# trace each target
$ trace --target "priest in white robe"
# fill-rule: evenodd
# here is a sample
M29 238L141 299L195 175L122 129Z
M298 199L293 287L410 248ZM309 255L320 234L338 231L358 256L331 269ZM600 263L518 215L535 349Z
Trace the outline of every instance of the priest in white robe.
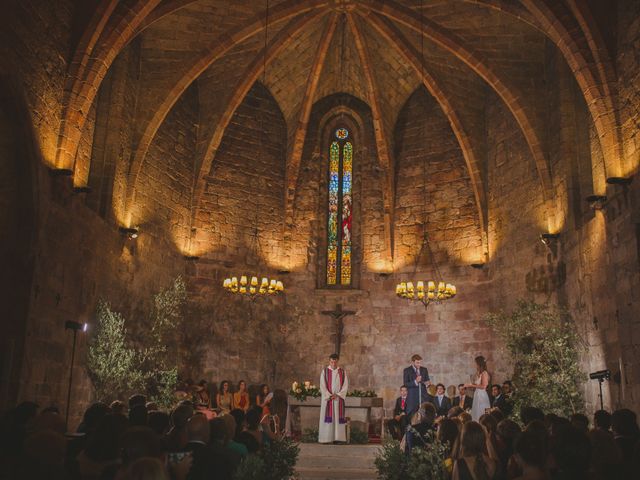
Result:
M334 353L329 358L329 366L323 369L320 376L321 406L319 424L319 435L318 439L319 443L346 442L346 427L345 404L348 388L348 379L346 373L342 368L338 367L339 356Z

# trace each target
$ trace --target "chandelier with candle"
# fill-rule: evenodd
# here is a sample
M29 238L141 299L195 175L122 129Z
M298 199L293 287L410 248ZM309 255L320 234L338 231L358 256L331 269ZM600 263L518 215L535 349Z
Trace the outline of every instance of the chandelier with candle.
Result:
M426 308L431 303L438 303L455 297L457 292L456 286L450 283L446 283L443 279L430 246L426 226L427 221L426 206L428 202L426 184L427 179L426 164L426 160L423 160L423 181L424 203L425 209L424 213L423 230L423 239L422 244L417 256L413 274L415 276L420 258L421 258L425 249L433 266L434 278L425 281L412 279L412 280L400 282L396 286L396 295L404 299L411 301L422 302ZM422 20L421 23L421 63L420 61L422 82L424 85L424 38Z
M253 298L276 295L284 291L284 286L282 281L258 275L241 275L225 278L223 282L223 288L230 293ZM254 250L259 264L262 258L262 253L259 239L258 220L258 206L257 204L255 210L254 231L252 238L252 245L249 250ZM266 85L266 57L267 47L269 11L269 4L267 0L266 4L264 50L265 54L263 58L263 84ZM261 117L261 152L265 150L262 140L264 134L264 114Z
M429 244L427 232L423 236L423 241L421 249L416 258L416 266L414 269L414 277L417 270L417 266L422 253L426 250L432 263L435 276L433 279L425 281L421 280L413 280L400 282L396 286L396 295L402 298L412 301L418 301L424 304L425 307L432 303L440 303L456 296L457 292L456 286L443 280Z
M260 283L257 276L252 276L249 280L247 275L241 275L239 281L237 276L226 278L223 283L223 287L228 291L232 293L252 296L263 295L276 295L284 290L283 282L278 280L262 277Z

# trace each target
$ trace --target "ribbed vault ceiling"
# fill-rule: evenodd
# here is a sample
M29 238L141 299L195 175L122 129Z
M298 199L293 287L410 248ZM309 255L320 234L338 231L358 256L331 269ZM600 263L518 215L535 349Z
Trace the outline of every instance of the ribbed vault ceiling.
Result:
M615 75L606 48L587 5L573 0L274 0L262 2L255 0L131 0L121 3L111 0L96 15L76 51L74 67L70 71L71 87L58 149L57 165L63 167L73 161L87 110L115 54L137 36L140 43L140 85L124 211L128 211L135 200L136 184L151 142L170 111L190 85L198 86L200 112L192 209L197 210L212 165L230 119L256 81L264 83L279 105L288 126L285 199L287 223L291 219L303 143L313 102L340 91L364 100L371 108L377 150L382 170L385 216L392 218L394 195L393 131L400 109L421 82L440 105L461 147L476 198L481 224L486 217L486 194L482 176L485 153L483 109L489 92L501 100L517 122L527 143L547 202L554 201L545 135L544 64L549 45L554 43L566 60L584 94L608 164L615 170L621 168L620 137L611 80Z

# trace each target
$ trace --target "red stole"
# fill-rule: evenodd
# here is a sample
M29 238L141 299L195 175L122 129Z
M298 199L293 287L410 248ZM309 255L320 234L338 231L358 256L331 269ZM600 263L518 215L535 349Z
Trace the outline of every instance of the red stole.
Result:
M325 385L330 395L334 393L332 388L333 372L328 366L324 372ZM325 413L325 423L333 423L334 407L334 402L328 398ZM338 396L338 415L340 424L346 424L345 409L345 404L344 399ZM345 374L341 368L338 368L338 375L340 384L338 390L341 390L344 384Z

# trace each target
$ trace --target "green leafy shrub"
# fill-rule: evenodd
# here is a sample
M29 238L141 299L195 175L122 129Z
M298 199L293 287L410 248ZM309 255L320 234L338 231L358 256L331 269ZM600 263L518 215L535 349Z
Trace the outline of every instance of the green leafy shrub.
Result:
M350 443L353 444L368 444L369 438L368 439L368 434L362 430L358 429L351 429L350 436Z
M374 461L377 471L379 480L399 480L403 479L416 480L448 480L450 476L449 471L445 463L447 450L444 444L439 441L433 432L429 432L422 437L425 447L414 447L408 456L401 450L399 441L393 440L383 443ZM414 435L419 435L414 429Z
M273 441L264 445L262 451L258 454L249 455L241 464L237 470L233 480L288 480L295 475L295 466L299 453L299 448L298 444L286 438L281 440Z
M107 402L116 398L125 398L134 392L143 392L160 406L167 408L172 405L178 370L179 358L178 340L176 332L182 327L186 300L186 289L183 279L179 277L173 281L171 286L154 296L154 305L149 323L151 329L149 333L135 338L125 327L125 318L119 313L113 311L107 302L101 300L96 308L97 326L95 334L90 341L87 356L87 368L98 400Z
M318 428L306 428L301 436L300 441L303 443L316 443L318 442L319 430Z
M517 391L512 397L516 419L522 406L532 406L540 408L545 412L566 416L582 411L584 407L584 400L581 387L587 376L580 368L579 357L583 344L569 315L564 309L520 300L510 315L502 312L487 315L486 320L504 342L513 360L514 370L512 380Z
M124 318L118 313L113 311L108 303L104 301L99 301L97 307L97 325L96 332L90 342L87 357L87 370L94 387L95 393L98 400L107 400L115 398L125 398L129 393L142 387L143 383L143 375L139 368L139 361L136 350L131 347L128 337Z

